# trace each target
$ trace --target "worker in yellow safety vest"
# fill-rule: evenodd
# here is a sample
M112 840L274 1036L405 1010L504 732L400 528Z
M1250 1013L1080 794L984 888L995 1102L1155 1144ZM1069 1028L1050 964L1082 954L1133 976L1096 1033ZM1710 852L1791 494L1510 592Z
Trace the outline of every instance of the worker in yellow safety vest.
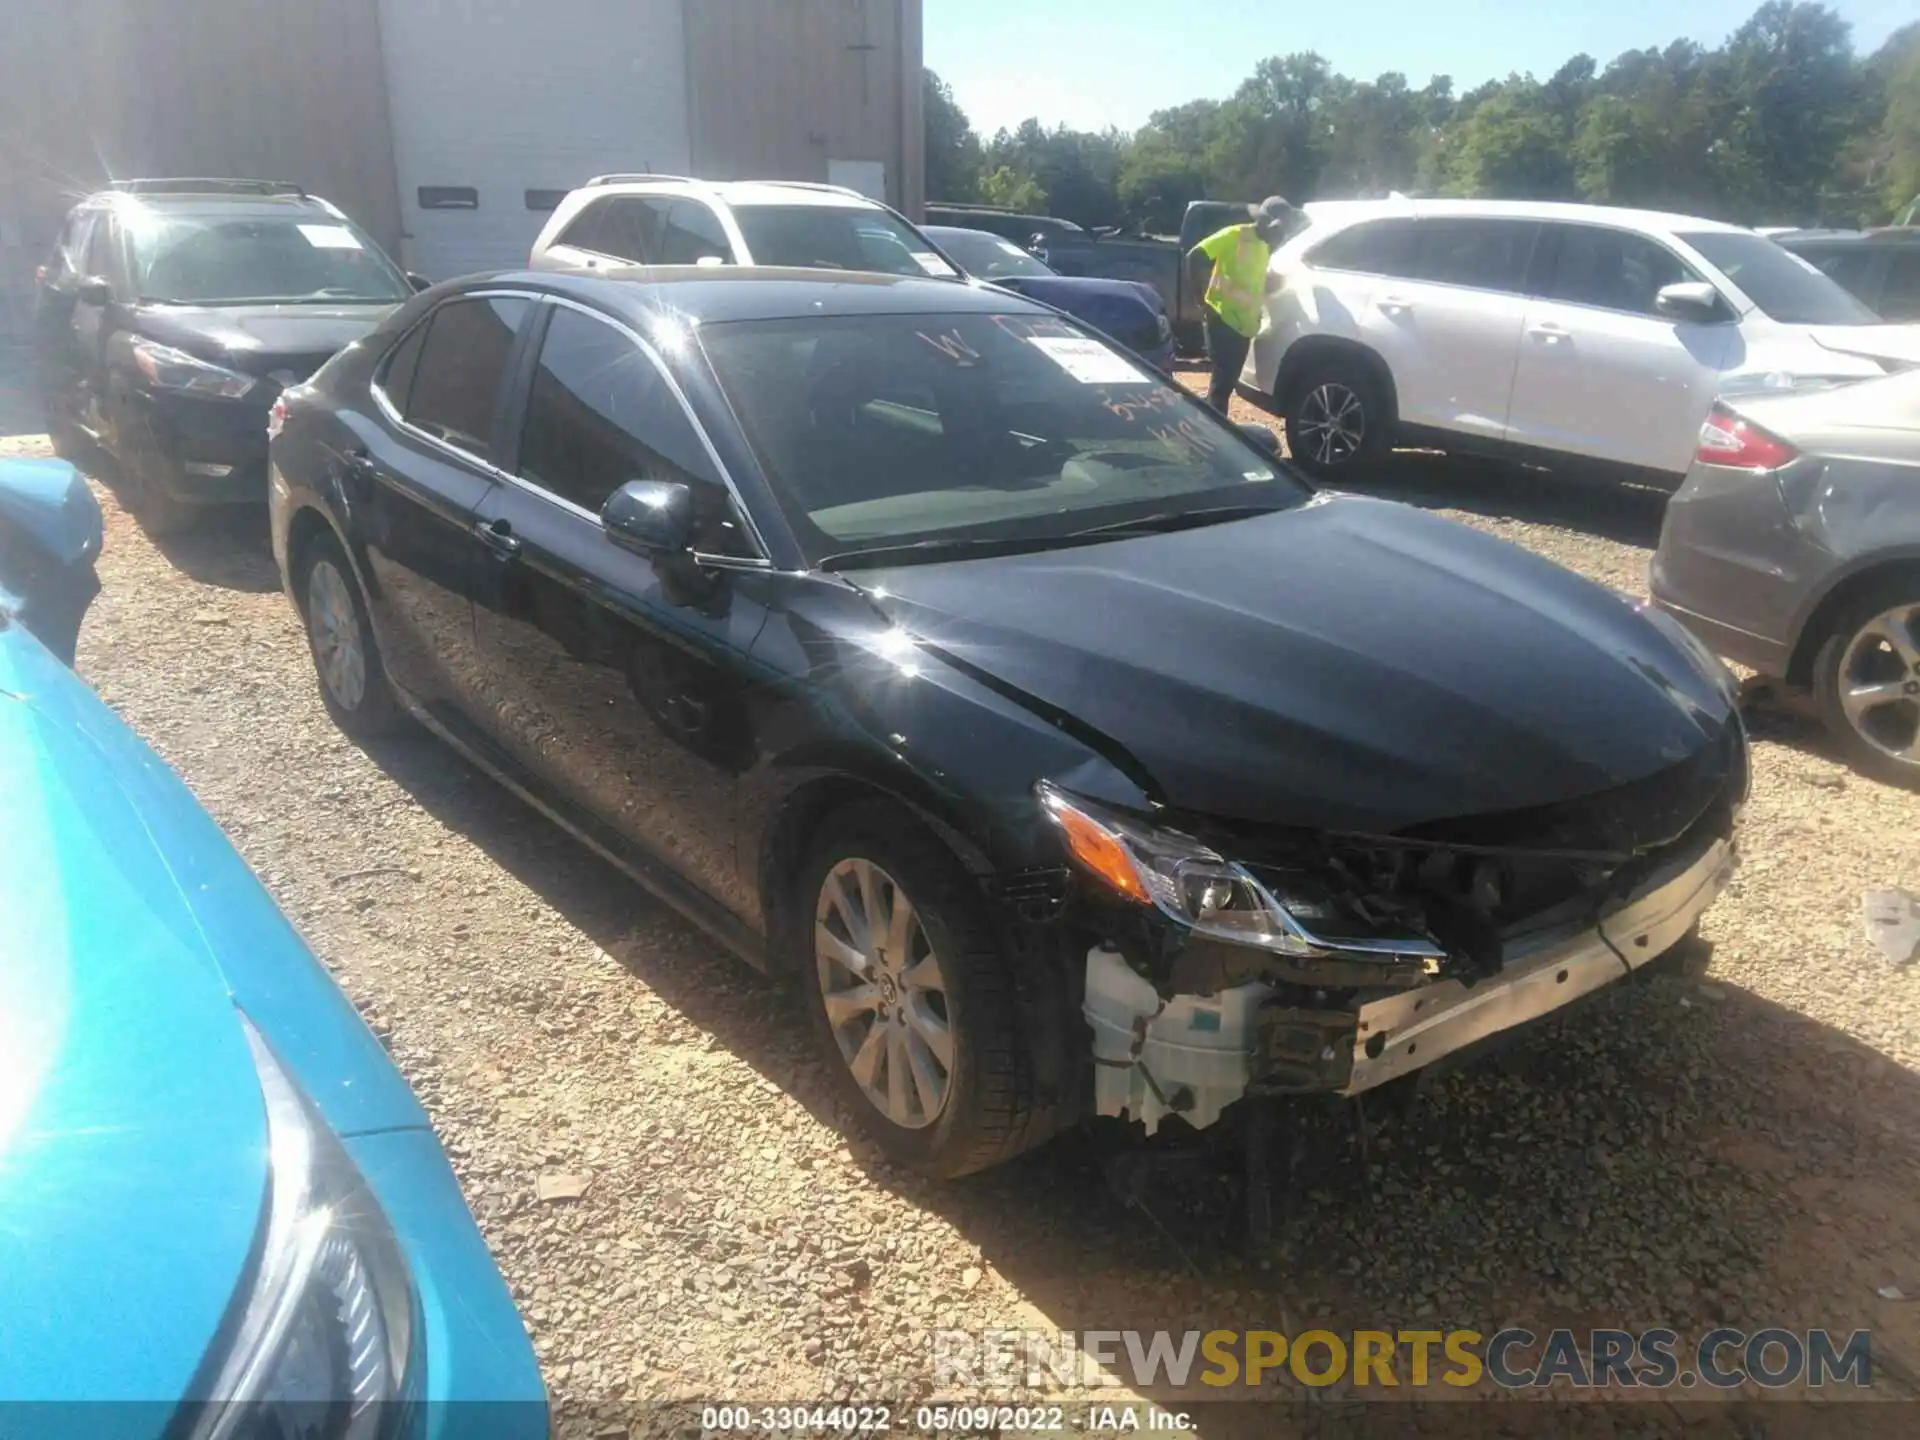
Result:
M1224 415L1254 339L1260 331L1264 314L1266 281L1272 250L1284 240L1297 215L1295 207L1278 195L1248 208L1251 222L1226 227L1198 242L1190 253L1205 254L1212 263L1212 276L1205 294L1207 351L1212 369L1208 402Z

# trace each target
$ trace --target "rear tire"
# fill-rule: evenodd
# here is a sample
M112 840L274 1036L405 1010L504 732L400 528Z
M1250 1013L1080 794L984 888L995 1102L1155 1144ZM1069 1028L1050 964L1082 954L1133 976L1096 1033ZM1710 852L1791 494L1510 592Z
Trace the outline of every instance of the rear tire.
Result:
M1816 655L1813 674L1815 698L1822 718L1840 753L1860 773L1889 784L1920 790L1920 572L1892 573L1871 585L1834 615Z
M1330 479L1356 472L1389 450L1395 417L1385 389L1366 364L1344 355L1331 354L1308 360L1291 379L1281 400L1290 458L1313 476Z
M301 552L296 568L294 593L298 599L323 702L340 730L357 740L390 733L401 725L403 714L386 679L367 609L353 570L336 538L326 533L309 542Z
M930 1176L957 1177L1004 1162L1052 1134L1051 1115L1038 1103L1034 1062L1019 1019L1009 959L981 916L982 895L951 852L904 812L888 802L864 802L831 816L797 878L785 947L811 1019L820 1054L843 1104L892 1160Z

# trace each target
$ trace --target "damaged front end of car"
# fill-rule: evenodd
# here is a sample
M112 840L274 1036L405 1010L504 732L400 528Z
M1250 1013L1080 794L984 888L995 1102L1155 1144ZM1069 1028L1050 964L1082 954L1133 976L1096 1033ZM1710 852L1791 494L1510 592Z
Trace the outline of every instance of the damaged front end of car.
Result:
M1717 738L1686 760L1626 786L1538 809L1429 824L1388 835L1298 831L1175 813L1127 814L1043 782L1035 793L1079 871L1067 905L1072 924L1097 939L1086 956L1083 1013L1092 1032L1094 1110L1143 1122L1150 1134L1171 1114L1202 1130L1244 1096L1360 1095L1539 1018L1638 970L1683 939L1731 878L1737 820L1748 786L1746 739L1736 719Z

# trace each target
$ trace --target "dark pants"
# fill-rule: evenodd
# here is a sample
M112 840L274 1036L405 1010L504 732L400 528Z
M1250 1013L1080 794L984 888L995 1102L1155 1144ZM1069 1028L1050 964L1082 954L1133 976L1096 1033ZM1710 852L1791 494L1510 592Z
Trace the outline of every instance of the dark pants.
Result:
M1226 414L1237 383L1248 356L1252 341L1222 321L1216 313L1209 309L1206 318L1206 345L1211 367L1211 379L1207 398L1210 405L1222 414Z

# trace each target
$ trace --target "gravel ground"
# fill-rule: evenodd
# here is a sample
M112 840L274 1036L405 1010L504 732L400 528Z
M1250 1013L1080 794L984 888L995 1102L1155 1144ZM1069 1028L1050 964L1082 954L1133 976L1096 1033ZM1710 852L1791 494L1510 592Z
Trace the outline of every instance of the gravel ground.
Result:
M1920 881L1914 797L1851 776L1798 721L1758 715L1755 786L1736 883L1706 921L1700 974L1622 986L1493 1063L1437 1080L1409 1119L1376 1121L1366 1169L1334 1130L1318 1142L1311 1190L1269 1254L1241 1252L1229 1188L1202 1175L1163 1175L1130 1205L1105 1180L1106 1137L1074 1135L1006 1169L958 1185L927 1182L889 1167L844 1129L788 999L429 739L356 749L326 719L295 616L277 588L261 515L244 513L157 548L101 489L109 517L100 596L81 642L80 671L185 777L351 994L424 1100L527 1320L552 1390L582 1434L609 1433L591 1401L924 1397L929 1393L931 1328L1008 1326L1044 1329L1591 1326L1873 1327L1877 1388L1920 1394L1920 1308L1875 1294L1889 1284L1920 1297L1920 975L1892 970L1863 937L1861 888ZM1430 457L1404 457L1379 487L1524 544L1620 589L1641 591L1659 499ZM576 1199L542 1199L542 1177L585 1185Z

